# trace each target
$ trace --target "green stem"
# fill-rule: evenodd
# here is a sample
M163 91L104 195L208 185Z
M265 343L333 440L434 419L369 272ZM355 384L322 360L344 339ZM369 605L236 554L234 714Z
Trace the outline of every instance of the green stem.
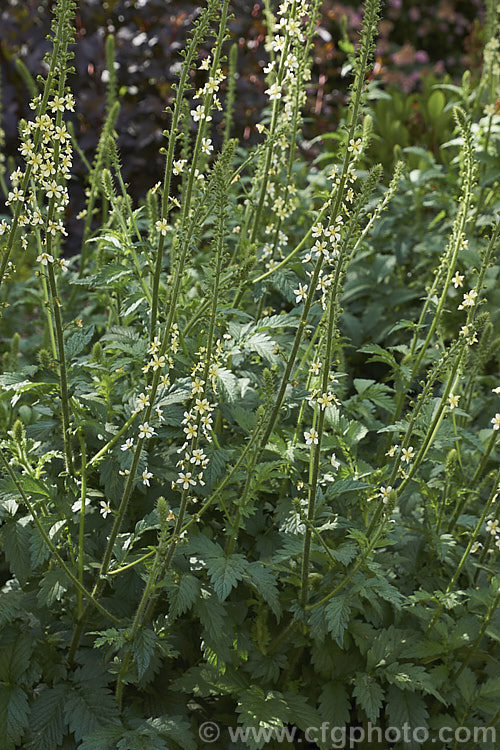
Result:
M257 455L255 451L251 458L247 471L247 475L244 488L241 496L238 501L238 510L235 518L231 525L230 534L227 540L226 549L226 553L228 556L232 555L238 538L241 520L251 486L251 482L257 459Z
M24 491L20 482L17 478L4 455L3 451L0 448L0 458L12 480L20 494L39 532L51 553L65 573L75 586L78 592L81 592L89 601L89 606L93 606L101 612L106 617L118 625L120 621L100 604L97 600L81 583L68 567L63 559L62 559L47 533L44 527L39 520L35 510L28 497Z
M420 331L424 323L430 305L441 278L441 269L448 268L440 298L426 337L414 362L409 376L404 382L397 396L395 413L392 419L393 423L398 420L404 404L405 395L405 386L409 385L419 372L422 362L434 333L442 316L455 267L457 258L461 245L468 217L469 208L472 197L472 186L474 166L471 153L466 152L467 168L463 179L462 198L454 224L451 245L446 250L422 309L410 347L410 356L413 357L416 351ZM465 138L472 153L472 148L470 142L470 130L463 135L469 136L469 140Z
M201 42L205 27L200 23L188 46L179 81L172 117L172 124L170 129L162 196L161 219L168 219L170 207L170 193L175 146L179 131L179 120L181 115L183 98L192 61ZM159 244L156 256L152 296L150 328L150 341L155 337L158 311L160 278L163 264L164 236L160 234ZM189 209L190 200L196 166L201 148L201 142L205 128L201 127L198 130L188 188L188 193L184 205L181 225L185 225L186 213ZM225 33L228 7L228 0L224 0L222 10L217 43L211 70L217 70L221 52L223 38ZM208 95L205 100L205 112L208 112L209 106L212 100L212 96Z
M157 579L157 569L155 565L151 570L140 601L135 614L130 634L130 642L132 645L142 624L141 622L143 614L149 601ZM130 646L124 657L122 666L118 675L115 695L118 709L121 710L123 695L124 685L123 681L132 660L132 652ZM158 546L156 553L158 558L159 547Z
M45 276L42 272L40 275L44 297L44 303L50 344L53 358L57 361L57 349L52 318L50 311L49 293ZM40 244L39 246L40 251L41 253Z
M260 174L261 178L258 201L254 209L253 201L249 200L247 208L247 212L243 228L241 233L242 237L246 239L250 222L252 226L249 242L251 246L255 241L260 227L260 219L267 193L269 181L271 163L275 144L274 137L278 121L279 109L279 99L274 99L272 106L271 122L269 126L269 137L267 141L262 168ZM290 34L286 31L284 44L276 77L276 82L279 87L282 83L285 67L285 60L290 44ZM295 14L296 2L293 0L292 6L289 12L291 18Z
M68 43L63 32L67 20L63 14L59 14L58 25L55 34L54 45L49 69L45 83L42 98L37 111L37 116L41 116L46 113L48 100L52 92L55 77L58 70L60 56L66 54ZM0 286L3 281L6 269L14 243L15 237L23 207L22 203L18 201L15 205L13 219L0 266ZM25 195L31 180L32 165L28 163L21 185L21 189ZM42 129L38 126L35 131L33 140L34 146L34 153L37 153L42 139ZM66 75L65 68L61 75L61 80L64 82Z
M130 470L118 511L112 528L100 567L99 574L92 593L97 599L105 586L105 577L108 571L116 538L120 530L129 502L135 480L135 476L139 462L145 438L139 438L134 453ZM159 357L165 355L169 342L170 333L175 315L185 261L189 247L188 240L183 247L175 271L170 302L160 349L158 353ZM144 413L144 421L149 422L150 420L160 380L161 371L159 368L154 372L149 394L150 402ZM86 608L76 626L70 650L71 657L76 651L88 612L88 608ZM113 440L118 440L117 435Z
M493 489L486 503L480 518L471 536L457 568L450 581L445 592L445 596L450 593L459 577L470 554L473 545L480 533L483 524L489 511L491 505L494 501L498 490L498 485L500 477L500 468L495 479ZM431 631L435 623L441 614L444 604L440 602L427 628L427 634Z
M67 377L67 369L61 312L61 305L58 295L56 281L52 262L47 264L47 269L55 327L55 333L57 342L60 388L61 406L62 426L66 471L70 474L74 473L73 459L71 446L70 427L69 400ZM49 237L47 239L47 253L51 251Z
M79 430L79 436L81 459L81 501L79 525L78 558L78 578L83 588L84 547L85 514L86 502L87 481L86 452L86 445L83 430ZM83 600L81 591L78 591L77 606L77 618L80 618L83 610Z
M94 213L94 209L97 198L102 189L101 179L103 166L105 162L105 150L107 147L107 141L111 136L119 114L120 109L120 105L117 100L107 113L100 138L99 139L93 165L90 172L89 179L89 193L87 202L80 257L79 278L82 278L88 258L87 255L88 240L91 230L92 220Z
M311 526L314 520L320 459L325 417L325 408L322 407L319 414L318 425L318 443L312 447L313 458L312 467L312 475L310 479L307 519L308 523L304 538L301 580L301 604L304 608L308 599L308 588L310 551L312 535ZM329 302L329 314L328 327L326 335L326 349L324 359L322 363L322 377L321 390L323 394L328 392L333 343L333 338L335 323L335 300L333 294ZM338 275L340 267L340 259L335 273Z
M273 639L272 645L267 651L267 656L271 656L280 646L296 629L300 624L297 620L292 620L283 630L278 636Z
M248 453L258 438L259 433L256 429L235 464L228 473L217 488L214 493L204 504L190 520L185 523L181 530L181 535L206 512L214 503L218 498L222 501L221 494L234 475L238 470L245 459ZM131 568L136 565L153 556L155 552L154 550L147 553L136 560L126 565L116 569L108 571L108 575L114 575ZM226 509L226 516L230 522L229 514Z
M471 479L467 484L468 487L474 488L478 480L486 466L490 455L495 445L497 438L497 433L493 429L485 451L480 462L475 471ZM468 500L468 494L464 494L463 498L457 506L450 521L447 532L450 534L454 531L456 524L466 505Z
M357 562L337 585L334 589L317 602L305 605L305 610L309 611L328 602L332 598L348 583L365 562L375 547L384 527L382 523L370 542L366 549L359 558Z
M107 572L109 576L115 575L130 569L136 565L141 563L150 558L155 554L155 550L152 550L133 561L129 563L118 568L112 569Z
M491 604L485 617L483 620L482 625L478 634L467 650L467 654L455 672L449 677L450 684L454 684L471 659L478 647L491 621L500 602L500 587L495 598Z
M177 547L182 530L183 523L189 498L187 490L183 490L178 514L172 536L168 546L164 561L162 563L158 573L158 580L161 580L169 569ZM156 604L156 597L150 597L146 607L144 611L144 615L141 622L147 623L153 615Z
M134 411L128 419L120 429L91 459L88 463L89 466L93 466L93 465L98 463L103 456L110 450L114 447L114 446L123 436L127 431L138 415Z
M311 225L307 233L302 238L295 248L279 263L271 269L252 280L251 284L256 284L264 280L289 263L291 259L297 255L307 244L311 237L313 226L322 220L326 214L327 211L330 206L330 201L327 201L322 208Z

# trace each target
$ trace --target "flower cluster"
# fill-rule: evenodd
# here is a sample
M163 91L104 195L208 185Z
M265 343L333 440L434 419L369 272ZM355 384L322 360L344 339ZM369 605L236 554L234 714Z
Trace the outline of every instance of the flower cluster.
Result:
M473 307L476 303L476 299L478 295L477 291L473 289L468 292L464 293L462 303L458 306L458 310L462 310L467 307Z
M486 523L486 532L492 536L494 545L500 550L500 523L498 518L490 518Z
M203 87L197 90L193 98L195 99L211 100L211 106L215 106L219 111L223 108L217 95L221 84L226 77L220 68L211 74ZM191 111L194 120L196 121L205 119L207 122L212 119L208 111L205 113L205 106L200 104L196 109ZM212 59L209 57L203 60L203 69L208 69L207 60Z
M168 375L168 371L173 367L174 363L172 356L169 354L161 354L161 340L156 335L148 347L148 354L151 355L147 363L143 366L142 370L144 373L153 372L160 370L162 374L160 383L163 388L167 388L170 383ZM174 323L171 329L169 351L174 354L179 350L179 332L178 325Z
M210 444L213 440L213 414L216 407L215 402L209 400L209 393L217 394L217 381L219 373L225 362L227 354L224 344L230 337L226 334L223 339L216 339L212 353L208 352L206 347L202 346L196 354L196 362L191 371L191 407L184 412L182 423L185 439L183 445L177 450L177 454L183 454L176 465L179 470L178 478L172 482L172 489L183 490L191 490L195 488L204 486L204 472L208 465L209 460L200 444L203 440Z
M268 209L272 216L272 222L266 228L266 234L271 235L271 240L264 244L261 254L261 258L267 270L273 270L282 257L289 238L281 229L282 222L292 216L298 205L295 186L288 171L288 163L291 140L291 133L300 118L300 109L305 101L305 83L310 77L310 70L304 56L305 24L308 23L309 2L284 2L280 3L274 35L267 39L266 50L274 56L263 68L267 77L268 87L265 92L274 108L272 129L275 138L270 156L270 164L266 164L266 174L262 175L267 185L262 207ZM264 125L260 124L256 127L259 133L266 131ZM280 176L286 174L286 184Z
M151 399L152 383L146 386L145 391L141 392L135 397L132 414L140 414L144 412L143 421L139 424L137 438L146 441L158 435L151 421L151 416L160 425L164 421L163 412L160 404L155 402L151 409ZM144 373L161 371L159 386L160 395L170 386L169 371L173 366L174 362L170 354L166 355L161 354L161 340L156 335L151 342L147 352L151 357L142 369ZM171 330L169 351L173 353L177 352L179 347L179 327L174 323ZM134 437L128 436L120 447L122 452L132 451L136 446ZM143 484L149 486L153 475L146 466L141 475ZM119 471L122 476L129 476L129 469Z
M70 93L62 97L55 94L48 102L48 111L37 115L35 119L24 124L21 130L22 141L19 150L26 164L26 170L16 169L10 175L11 188L8 193L6 204L12 206L18 217L18 225L38 231L42 230L45 235L41 241L42 247L37 259L44 266L54 263L54 255L46 249L48 236L52 240L58 240L67 233L63 223L63 215L69 200L68 192L65 183L69 180L72 163L72 152L71 137L62 118L64 111L74 111L74 98ZM26 249L28 243L26 230L21 240L21 248ZM33 110L40 105L40 97L36 97L30 105ZM11 227L7 221L3 221L2 233Z
M499 53L500 49L500 40L495 36L490 39L490 40L485 47L483 56L484 62L484 75L490 75L494 78L498 78L500 75L500 57Z
M218 391L217 386L218 376L226 361L227 353L225 349L223 340L217 339L209 362L207 359L207 350L203 345L196 354L197 360L196 364L191 368L191 375L194 379L193 388L197 388L200 394L205 387L205 381L199 379L199 375L207 372L209 383L212 390L216 395Z
M216 404L209 402L205 395L205 381L195 377L192 381L191 393L192 399L192 404L190 409L184 412L182 423L185 436L185 442L176 452L184 454L176 465L179 469L178 479L172 482L172 489L189 490L197 486L204 486L203 474L210 461L202 448L198 447L201 438L205 439L208 443L212 442L212 428L213 420L212 415Z
M466 325L462 326L460 330L460 334L465 337L468 345L470 346L478 341L476 332L472 329L470 325Z

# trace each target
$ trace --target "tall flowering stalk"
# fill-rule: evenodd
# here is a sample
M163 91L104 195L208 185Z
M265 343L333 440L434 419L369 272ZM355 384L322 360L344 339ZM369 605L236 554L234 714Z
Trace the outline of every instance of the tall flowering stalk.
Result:
M22 125L20 152L26 164L26 170L17 169L10 176L11 188L5 203L12 208L13 216L8 231L0 269L0 279L3 278L16 237L21 231L20 244L22 250L26 250L29 241L25 227L31 227L40 243L37 260L40 264L46 300L50 310L48 321L51 340L57 353L60 386L61 418L66 469L69 474L74 471L71 443L68 385L61 308L56 272L66 269L67 261L58 258L61 238L67 235L62 218L69 199L66 184L69 179L72 162L71 138L63 118L64 111L74 112L74 99L67 89L66 79L70 69L68 63L73 54L68 49L73 40L72 19L76 5L69 0L60 0L56 6L53 27L53 51L43 93L31 101L31 108L36 111L35 119Z

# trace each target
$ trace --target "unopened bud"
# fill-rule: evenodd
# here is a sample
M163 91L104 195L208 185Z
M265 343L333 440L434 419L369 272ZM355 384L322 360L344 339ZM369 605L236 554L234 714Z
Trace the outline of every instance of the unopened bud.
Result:
M100 342L96 342L93 346L92 351L92 357L96 363L101 364L103 361L103 351L102 346Z
M457 464L458 456L457 450L454 448L448 452L446 459L445 466L445 470L447 475L452 475L454 472Z
M14 441L19 445L24 445L26 437L25 432L24 426L21 420L17 419L14 423L13 428L13 432L12 430Z
M43 369L50 369L52 366L52 358L49 352L45 349L40 349L37 355L37 358L40 364Z
M160 496L157 500L157 508L161 530L165 529L168 524L168 520L169 508L164 496Z
M265 368L263 372L264 385L264 389L265 393L267 399L271 399L274 394L274 380L273 376L271 372L268 368Z

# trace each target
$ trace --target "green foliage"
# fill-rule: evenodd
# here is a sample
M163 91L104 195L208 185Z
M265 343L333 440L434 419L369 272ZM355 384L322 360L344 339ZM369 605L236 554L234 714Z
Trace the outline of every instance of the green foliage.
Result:
M379 16L378 0L367 0L359 46L344 45L352 73L349 106L314 164L301 157L302 115L320 2L268 4L269 64L265 73L268 98L256 148L242 148L231 137L231 114L224 122L224 150L215 155L211 137L227 90L230 108L239 104L224 76L236 65L227 43L228 2L207 1L181 59L176 96L167 110L165 178L135 207L123 179L114 131L120 106L111 36L105 45L109 74L106 120L89 177L81 254L66 263L62 254L72 146L64 117L74 107L67 83L74 4L58 0L47 74L32 122L20 124L22 165L9 178L6 215L0 236L3 297L0 411L0 538L3 578L0 596L0 733L6 749L191 750L212 739L198 733L207 720L221 725L220 747L277 747L290 730L300 745L311 728L420 727L493 726L498 719L498 644L500 640L498 394L498 180L493 163L500 141L500 122L493 105L499 89L489 41L478 86L431 81L409 106L423 109L429 143L402 129L407 104L401 96L379 94L368 81ZM373 162L374 153L392 170L394 144L398 158L391 177ZM198 49L211 44L211 55L198 62ZM321 750L334 739L315 736Z

